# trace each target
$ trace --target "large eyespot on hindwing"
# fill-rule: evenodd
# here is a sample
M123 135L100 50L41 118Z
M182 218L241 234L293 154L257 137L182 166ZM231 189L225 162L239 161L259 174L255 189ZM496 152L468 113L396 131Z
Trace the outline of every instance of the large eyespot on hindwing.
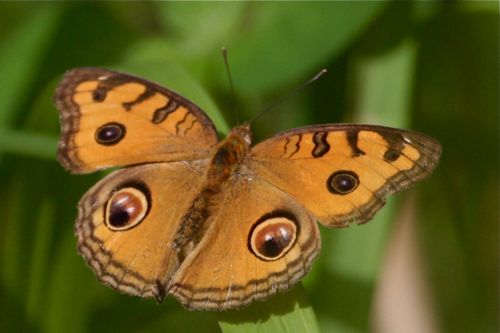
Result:
M272 261L277 260L284 256L294 245L298 236L298 228L295 217L289 213L283 212L274 212L263 216L255 223L250 232L249 237L248 246L251 252L260 259L266 261Z
M124 186L112 193L106 204L104 215L104 222L109 229L115 231L121 231L130 229L140 224L146 217L150 210L150 196L147 188L131 186Z
M357 174L351 171L347 170L341 170L335 172L328 177L327 182L327 189L333 194L345 195L350 193L354 191L359 185L359 178Z
M126 131L125 126L119 123L115 122L111 122L101 126L96 130L95 135L95 139L99 144L107 146L114 145L121 141L125 137Z

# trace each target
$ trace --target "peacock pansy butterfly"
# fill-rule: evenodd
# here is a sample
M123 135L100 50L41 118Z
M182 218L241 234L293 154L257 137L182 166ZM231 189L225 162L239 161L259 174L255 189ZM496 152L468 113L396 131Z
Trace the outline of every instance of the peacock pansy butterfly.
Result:
M79 212L75 227L79 251L102 282L124 293L163 300L166 295L174 295L187 309L220 310L241 307L255 300L262 300L291 287L306 274L321 247L317 222L329 227L344 227L367 222L384 204L387 196L401 191L431 173L440 158L441 146L436 140L420 133L378 126L347 124L319 125L289 130L253 146L249 123L233 128L224 140L219 140L214 125L201 109L183 97L154 83L132 76L98 68L79 68L67 72L56 90L55 102L60 112L61 136L58 148L58 159L65 168L74 173L86 173L110 167L126 166L102 179L84 195L78 205Z

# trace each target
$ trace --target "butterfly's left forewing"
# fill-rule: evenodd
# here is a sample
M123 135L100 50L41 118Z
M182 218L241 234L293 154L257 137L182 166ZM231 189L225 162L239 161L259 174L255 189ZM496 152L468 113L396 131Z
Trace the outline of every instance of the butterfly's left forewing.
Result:
M290 194L314 214L319 221L328 226L340 227L367 222L383 206L388 195L397 193L430 174L438 162L442 146L434 139L419 133L371 125L339 125L323 125L300 128L285 132L256 145L251 152L250 168L270 184Z

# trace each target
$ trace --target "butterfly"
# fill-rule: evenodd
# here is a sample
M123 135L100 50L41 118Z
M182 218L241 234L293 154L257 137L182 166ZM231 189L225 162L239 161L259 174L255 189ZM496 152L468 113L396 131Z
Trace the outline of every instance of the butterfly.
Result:
M320 249L320 238L317 221L327 227L342 227L368 222L384 204L387 196L399 192L430 174L440 159L441 146L437 140L416 132L371 125L343 124L316 125L289 130L254 145L249 123L234 127L221 141L212 122L198 106L173 91L138 77L98 68L77 68L66 73L57 88L54 100L60 113L61 133L57 156L61 164L72 173L86 173L113 167L125 167L107 175L88 191L79 202L75 231L78 251L102 282L124 293L161 300L172 294L185 308L202 310L220 310L243 307L255 300L263 300L296 284L309 270Z

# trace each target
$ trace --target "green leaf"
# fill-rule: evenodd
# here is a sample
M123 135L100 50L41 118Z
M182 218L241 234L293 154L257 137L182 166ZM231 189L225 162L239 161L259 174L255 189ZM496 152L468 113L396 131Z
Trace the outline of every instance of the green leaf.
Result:
M179 55L183 57L205 57L219 51L221 47L226 45L230 40L238 31L238 26L241 21L243 10L249 5L244 2L220 2L208 1L206 2L163 2L157 3L162 24L170 33L170 43L174 44Z
M57 140L54 136L18 130L4 130L0 132L0 153L10 153L19 155L23 155L45 159L50 160L54 160L56 153Z
M387 126L406 128L409 125L413 88L412 84L415 70L417 49L416 42L410 39L405 39L398 45L391 50L376 55L376 56L359 59L356 63L356 71L358 75L356 79L359 84L356 86L358 103L356 106L356 117L361 123L380 124Z
M422 251L427 259L427 272L435 302L435 314L443 331L452 332L498 332L499 301L498 297L499 283L499 224L499 203L500 136L499 62L498 2L494 2L497 8L494 14L483 11L446 11L430 20L419 36L421 41L417 90L415 101L415 121L419 127L427 127L443 144L443 157L435 173L423 189L420 198L422 209L420 213L422 224ZM462 3L456 3L459 9L463 8Z
M2 89L0 89L0 129L8 127L12 121L19 107L26 101L25 97L29 87L38 71L50 40L55 30L57 21L61 13L60 6L42 5L33 4L37 9L29 20L23 25L0 44L0 73L2 73Z
M319 332L319 328L317 322L313 309L308 303L306 295L301 284L299 284L291 290L277 295L270 299L263 302L256 302L249 306L240 310L235 310L218 313L219 324L223 332L228 333L264 333L268 332L273 333L304 332L310 333Z
M242 93L255 96L263 92L298 81L301 77L313 75L326 65L328 61L337 56L350 45L361 32L374 18L383 6L384 2L260 2L254 4L253 14L247 23L246 32L229 46L236 64L235 77L239 88Z
M35 222L34 231L35 238L33 245L30 265L29 280L27 287L27 292L28 296L26 306L27 320L31 322L35 322L44 315L43 312L45 300L46 290L47 277L49 268L49 260L50 246L54 233L55 211L54 202L47 198L41 204L39 211L38 218Z
M73 234L67 233L58 245L47 286L47 297L43 303L44 315L41 319L42 323L42 331L49 333L67 332L70 327L72 332L85 332L85 326L87 317L89 313L87 307L90 305L88 297L92 294L85 292L89 287L89 283L97 283L87 278L88 268L83 265L75 250L75 242Z

